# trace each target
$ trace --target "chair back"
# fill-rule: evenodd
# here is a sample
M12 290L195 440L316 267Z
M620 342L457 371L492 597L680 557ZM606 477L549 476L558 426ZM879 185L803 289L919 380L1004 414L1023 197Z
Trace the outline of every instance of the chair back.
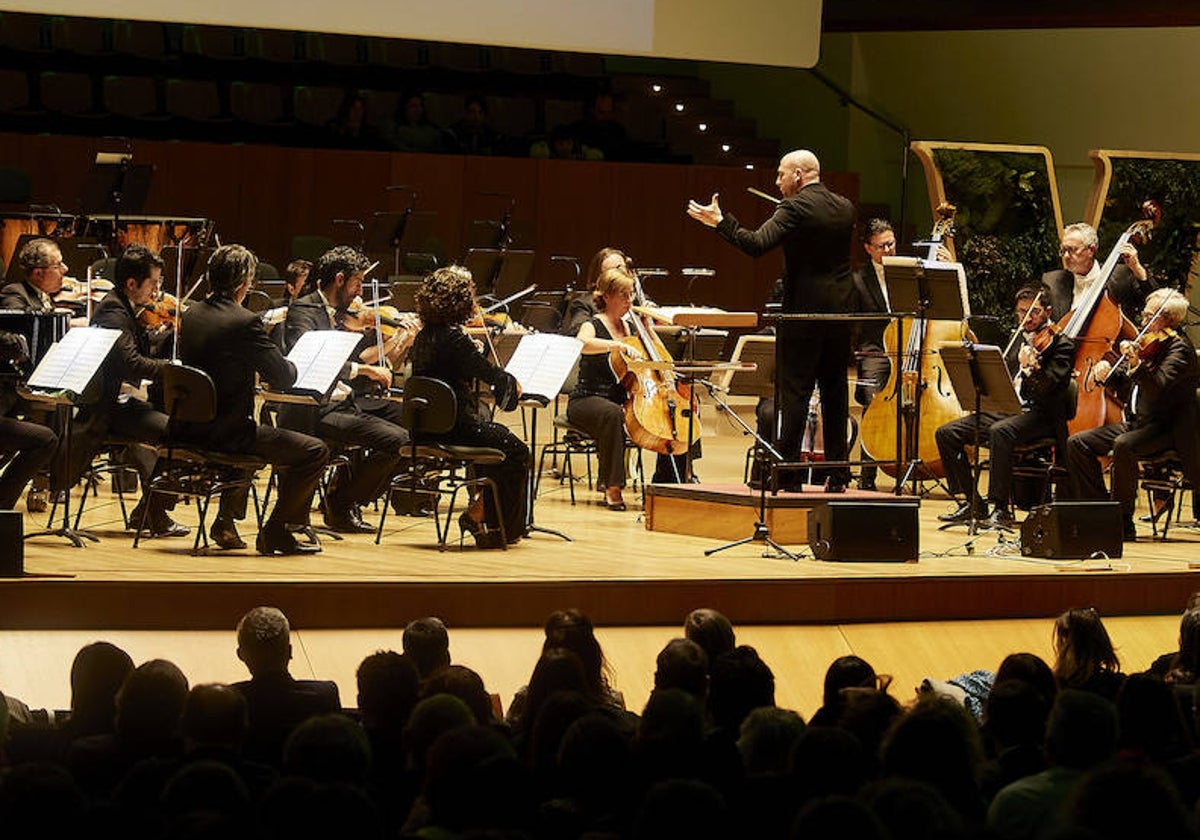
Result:
M216 416L216 394L213 382L207 373L197 368L171 364L163 367L162 382L165 409L173 422L206 423L213 421Z
M271 297L265 292L260 290L251 290L247 294L243 302L244 307L257 314L265 313L272 305Z
M405 382L401 422L415 437L422 434L429 435L443 434L453 429L457 418L457 402L453 389L444 381L429 377L411 376Z

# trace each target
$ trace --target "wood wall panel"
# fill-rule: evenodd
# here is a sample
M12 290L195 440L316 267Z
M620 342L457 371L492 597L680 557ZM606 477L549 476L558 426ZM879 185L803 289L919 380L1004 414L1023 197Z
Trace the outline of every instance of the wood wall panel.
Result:
M317 234L352 243L359 235L352 227L330 225L335 217L368 221L375 211L407 208L409 196L384 188L405 183L418 191L416 209L437 211L435 234L447 259L461 258L473 219L497 219L512 203L514 220L532 227L539 256L533 279L544 288L562 288L570 274L549 260L553 254L577 256L584 265L596 250L609 244L627 250L641 266L664 266L674 274L648 291L663 303L681 302L686 285L677 272L684 267L709 267L718 271L714 283L695 286L693 301L738 310L758 310L782 269L782 255L777 252L752 260L685 215L688 198L707 201L713 192L721 193L721 204L747 226L758 226L770 213L770 204L745 192L748 185L774 194L774 171L720 167L493 158L175 142L139 141L134 144L135 162L155 164L157 172L144 212L154 215L206 216L215 219L221 242L242 242L280 269L287 263L294 234ZM78 211L83 183L97 148L112 150L120 145L88 138L0 134L0 160L29 171L36 201L56 203L68 212ZM830 186L852 198L857 196L857 177L852 173L826 173Z

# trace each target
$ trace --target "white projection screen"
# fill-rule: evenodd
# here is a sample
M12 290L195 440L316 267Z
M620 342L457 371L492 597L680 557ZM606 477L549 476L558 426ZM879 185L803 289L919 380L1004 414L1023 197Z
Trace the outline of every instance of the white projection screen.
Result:
M392 2L373 0L174 0L9 0L4 5L8 11L309 31L557 50L810 68L819 58L821 0L506 0L439 0L435 2Z

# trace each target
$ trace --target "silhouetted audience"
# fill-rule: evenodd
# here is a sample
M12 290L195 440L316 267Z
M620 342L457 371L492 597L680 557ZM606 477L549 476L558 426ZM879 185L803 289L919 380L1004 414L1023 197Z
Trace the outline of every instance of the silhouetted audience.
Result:
M1055 620L1053 640L1056 658L1053 669L1059 687L1093 692L1113 702L1124 679L1113 645L1097 611L1093 608L1076 608L1063 613Z
M465 98L463 115L450 129L456 140L460 151L464 154L473 155L492 155L497 153L500 139L498 134L489 123L487 99L482 94L470 94Z
M412 620L405 628L402 635L402 649L416 667L420 679L425 680L440 669L449 666L451 662L448 632L444 622L439 618L431 616Z

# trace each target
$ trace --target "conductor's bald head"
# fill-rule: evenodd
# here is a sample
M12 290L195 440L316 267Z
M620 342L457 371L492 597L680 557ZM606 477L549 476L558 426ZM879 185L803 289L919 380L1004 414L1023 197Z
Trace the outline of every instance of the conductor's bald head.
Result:
M781 158L777 174L776 185L783 197L787 198L793 196L803 187L809 184L820 180L820 162L810 150L801 149L789 152Z

